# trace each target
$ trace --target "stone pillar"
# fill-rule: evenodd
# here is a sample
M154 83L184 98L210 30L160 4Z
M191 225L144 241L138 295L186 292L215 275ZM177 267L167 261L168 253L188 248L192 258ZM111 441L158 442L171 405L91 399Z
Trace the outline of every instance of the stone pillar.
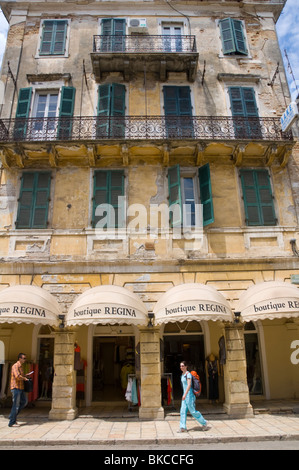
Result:
M249 391L247 383L246 362L245 346L243 325L239 322L234 324L229 324L225 326L226 358L226 363L224 366L224 380L225 398L224 409L226 413L232 417L241 418L253 416L253 412L249 397Z
M49 419L58 420L72 420L77 416L76 399L76 373L74 370L74 337L75 333L64 330L55 331L54 362L54 378L52 392L52 407L49 414Z
M141 405L139 411L139 418L144 419L164 419L164 410L161 404L161 378L160 355L160 343L159 328L148 328L140 330L140 351L141 373Z

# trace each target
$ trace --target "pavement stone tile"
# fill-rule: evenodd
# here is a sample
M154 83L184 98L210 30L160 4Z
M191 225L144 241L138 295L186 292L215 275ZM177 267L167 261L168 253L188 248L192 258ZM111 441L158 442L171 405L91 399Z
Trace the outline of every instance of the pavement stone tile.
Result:
M127 409L118 409L114 407L90 408L83 410L75 420L53 421L48 419L48 410L41 409L29 410L23 410L20 420L24 424L18 428L8 428L8 421L9 410L0 410L0 446L14 445L19 447L23 444L27 446L44 444L53 445L57 443L67 445L88 444L98 444L112 446L123 441L132 445L178 444L187 443L191 444L200 443L221 442L260 441L272 439L281 440L298 440L298 450L299 448L299 413L289 411L292 407L277 401L276 408L272 405L267 407L259 404L258 411L252 418L240 419L231 419L219 410L216 414L214 409L209 412L206 405L206 417L210 426L210 430L204 431L190 415L187 419L187 433L177 433L179 426L179 412L173 412L166 414L164 421L139 421L137 413L128 414ZM270 408L276 411L269 412ZM259 412L263 409L268 411ZM299 409L297 401L296 407Z

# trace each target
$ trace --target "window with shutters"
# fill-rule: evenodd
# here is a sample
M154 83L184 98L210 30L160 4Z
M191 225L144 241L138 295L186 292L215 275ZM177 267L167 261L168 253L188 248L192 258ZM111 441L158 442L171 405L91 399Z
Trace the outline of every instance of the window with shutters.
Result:
M49 172L24 172L21 179L20 196L18 202L18 210L16 224L16 229L43 229L47 228L50 193L51 173Z
M125 97L126 89L124 85L115 83L110 84L106 84L98 86L98 98L97 113L98 117L97 124L97 138L105 138L109 137L122 138L125 134Z
M28 140L32 139L47 140L55 139L64 140L69 140L72 135L74 105L75 99L75 87L62 86L60 90L35 89L34 94L32 87L24 88L20 89L18 99L14 132L15 140Z
M41 27L41 35L39 51L39 56L53 56L57 57L61 56L65 56L67 51L67 40L68 24L68 20L43 20Z
M124 171L120 170L98 170L94 172L92 222L92 227L97 228L102 228L106 229L113 228L119 228L124 227L125 222L124 209Z
M120 52L125 51L126 45L126 40L125 36L126 32L126 20L117 18L106 18L101 20L102 39L101 50L103 52Z
M196 171L182 170L179 165L169 168L168 173L169 203L169 207L177 207L179 210L170 211L171 226L176 227L180 226L189 227L199 226L201 222L204 227L214 222L214 215L211 183L210 170L209 164L205 164Z
M224 55L248 55L248 51L246 41L245 30L243 22L239 20L231 18L227 18L219 21L219 26L221 35L222 45L222 50Z
M194 134L192 113L191 90L189 86L163 86L165 122L167 137L172 138L180 137L181 138L193 138Z
M163 45L165 51L170 52L181 52L183 49L182 45L182 41L183 25L175 24L171 24L173 23L167 24L163 23L162 25Z
M246 226L272 226L277 224L277 220L275 214L274 202L273 198L270 177L267 169L242 169L240 172L244 205Z
M237 137L249 139L260 138L262 135L258 109L255 96L255 91L253 87L232 86L228 88L231 112L234 119L234 129Z
M36 118L33 123L33 129L35 132L36 136L42 135L46 132L48 135L53 134L54 138L56 135L56 118L58 110L58 104L59 90L53 90L51 91L40 91L35 94L32 117Z

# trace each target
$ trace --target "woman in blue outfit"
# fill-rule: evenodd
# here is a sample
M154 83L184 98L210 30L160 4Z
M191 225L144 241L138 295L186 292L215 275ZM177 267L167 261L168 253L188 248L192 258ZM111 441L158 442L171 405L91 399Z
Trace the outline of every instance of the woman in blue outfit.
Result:
M184 360L180 364L181 371L182 373L181 377L181 381L183 389L183 393L181 406L180 413L180 428L178 432L187 432L186 425L187 414L188 410L194 418L201 424L204 430L208 430L207 421L203 417L200 412L196 410L195 406L195 402L196 398L193 392L192 386L192 382L191 373L187 369L187 364Z

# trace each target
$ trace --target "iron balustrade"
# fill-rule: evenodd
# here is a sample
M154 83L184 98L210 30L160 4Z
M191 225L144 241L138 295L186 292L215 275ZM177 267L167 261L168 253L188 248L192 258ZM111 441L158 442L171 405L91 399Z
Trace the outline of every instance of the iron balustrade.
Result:
M252 141L293 141L292 131L282 132L279 118L262 117L258 118L226 117L190 116L117 116L113 117L103 116L98 117L88 116L79 117L33 118L0 119L0 143L27 142L82 141L111 140L137 141L150 140L154 141L177 140L227 141L231 140Z
M115 53L119 52L130 53L156 53L167 52L196 53L196 40L194 35L95 35L93 38L93 53Z

